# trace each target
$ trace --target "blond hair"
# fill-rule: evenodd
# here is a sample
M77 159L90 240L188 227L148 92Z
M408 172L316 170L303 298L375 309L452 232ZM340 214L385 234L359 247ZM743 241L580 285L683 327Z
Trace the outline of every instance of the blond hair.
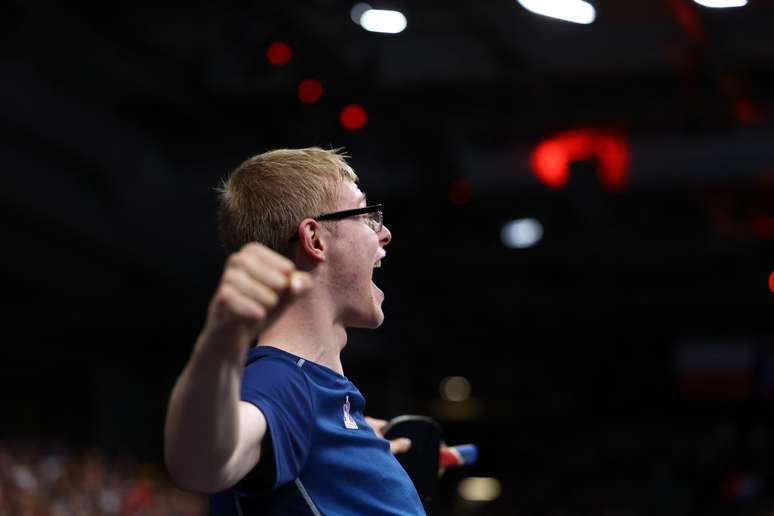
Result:
M219 195L218 220L221 240L228 251L233 252L249 242L256 241L284 254L288 252L290 239L294 235L301 220L335 209L341 183L346 180L357 182L359 178L345 160L347 156L339 149L329 150L313 147L302 149L278 149L251 157L238 166L221 184L217 190Z

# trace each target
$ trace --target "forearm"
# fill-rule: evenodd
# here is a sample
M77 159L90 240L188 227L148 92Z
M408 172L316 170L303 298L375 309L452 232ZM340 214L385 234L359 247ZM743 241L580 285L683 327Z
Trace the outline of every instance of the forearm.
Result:
M229 487L253 468L260 458L261 443L267 427L266 418L255 405L240 402L240 390L246 351L259 329L263 327L296 297L308 291L312 285L311 277L306 273L296 271L293 262L260 244L250 243L229 257L219 284L210 303L205 328L197 340L192 356L175 385L170 399L165 426L165 458L170 474L180 486L194 491L211 492Z
M244 361L244 347L217 341L225 337L203 333L199 338L189 361L174 387L168 408L165 430L165 459L171 475L183 487L198 491L209 491L222 482L226 467L237 447L239 436L239 414L240 384Z

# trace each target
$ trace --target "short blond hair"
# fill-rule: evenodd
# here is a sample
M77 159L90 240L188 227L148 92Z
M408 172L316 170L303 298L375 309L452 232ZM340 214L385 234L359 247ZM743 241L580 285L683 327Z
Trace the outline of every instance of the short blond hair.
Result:
M339 149L329 150L313 147L302 149L280 149L267 152L251 157L238 166L221 184L217 190L219 195L218 221L221 240L227 251L234 252L247 243L256 241L284 254L288 254L290 238L294 235L301 220L335 209L342 182L349 180L357 183L358 177L346 161L347 156Z

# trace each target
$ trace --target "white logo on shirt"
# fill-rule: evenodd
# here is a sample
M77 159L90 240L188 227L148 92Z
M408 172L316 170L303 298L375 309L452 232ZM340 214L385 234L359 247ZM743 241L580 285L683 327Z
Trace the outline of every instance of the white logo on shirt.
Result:
M345 402L343 406L343 419L345 428L350 429L358 429L357 424L350 414L350 405L349 396L346 396Z

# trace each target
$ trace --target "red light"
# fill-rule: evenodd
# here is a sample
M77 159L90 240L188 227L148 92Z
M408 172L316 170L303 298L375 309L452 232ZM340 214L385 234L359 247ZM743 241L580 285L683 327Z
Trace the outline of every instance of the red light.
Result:
M541 143L533 152L531 158L531 165L535 174L542 183L551 188L560 188L566 185L569 172L569 157L565 148L561 143L552 141Z
M346 105L341 111L340 116L340 123L346 130L355 131L361 129L365 126L367 119L367 114L365 110L362 106L355 104Z
M290 47L286 43L279 41L271 43L267 48L266 53L266 59L272 66L279 67L286 65L290 61L292 54Z
M456 204L465 204L470 200L472 192L470 186L467 182L460 180L456 180L449 183L448 194L448 198L451 203Z
M677 23L680 27L691 39L695 43L701 43L704 39L704 33L702 24L696 11L689 6L684 0L669 0L668 4Z
M762 120L761 112L757 105L751 100L747 98L742 98L737 100L734 107L735 115L738 121L745 124L750 124L758 122Z
M769 287L771 292L774 293L774 271L772 271L769 276L768 283Z
M561 133L537 145L530 156L530 165L535 175L542 183L551 188L560 188L566 185L569 177L570 164L572 161L587 160L594 158L599 162L599 180L603 187L612 190L619 189L625 186L628 170L629 154L627 145L620 137L591 130L578 130Z
M311 79L300 82L297 91L299 100L304 103L314 103L318 101L322 95L323 91L322 87L319 81Z
M629 160L629 154L627 145L619 138L607 135L597 135L594 150L600 162L600 182L606 189L611 190L622 189L626 184Z

